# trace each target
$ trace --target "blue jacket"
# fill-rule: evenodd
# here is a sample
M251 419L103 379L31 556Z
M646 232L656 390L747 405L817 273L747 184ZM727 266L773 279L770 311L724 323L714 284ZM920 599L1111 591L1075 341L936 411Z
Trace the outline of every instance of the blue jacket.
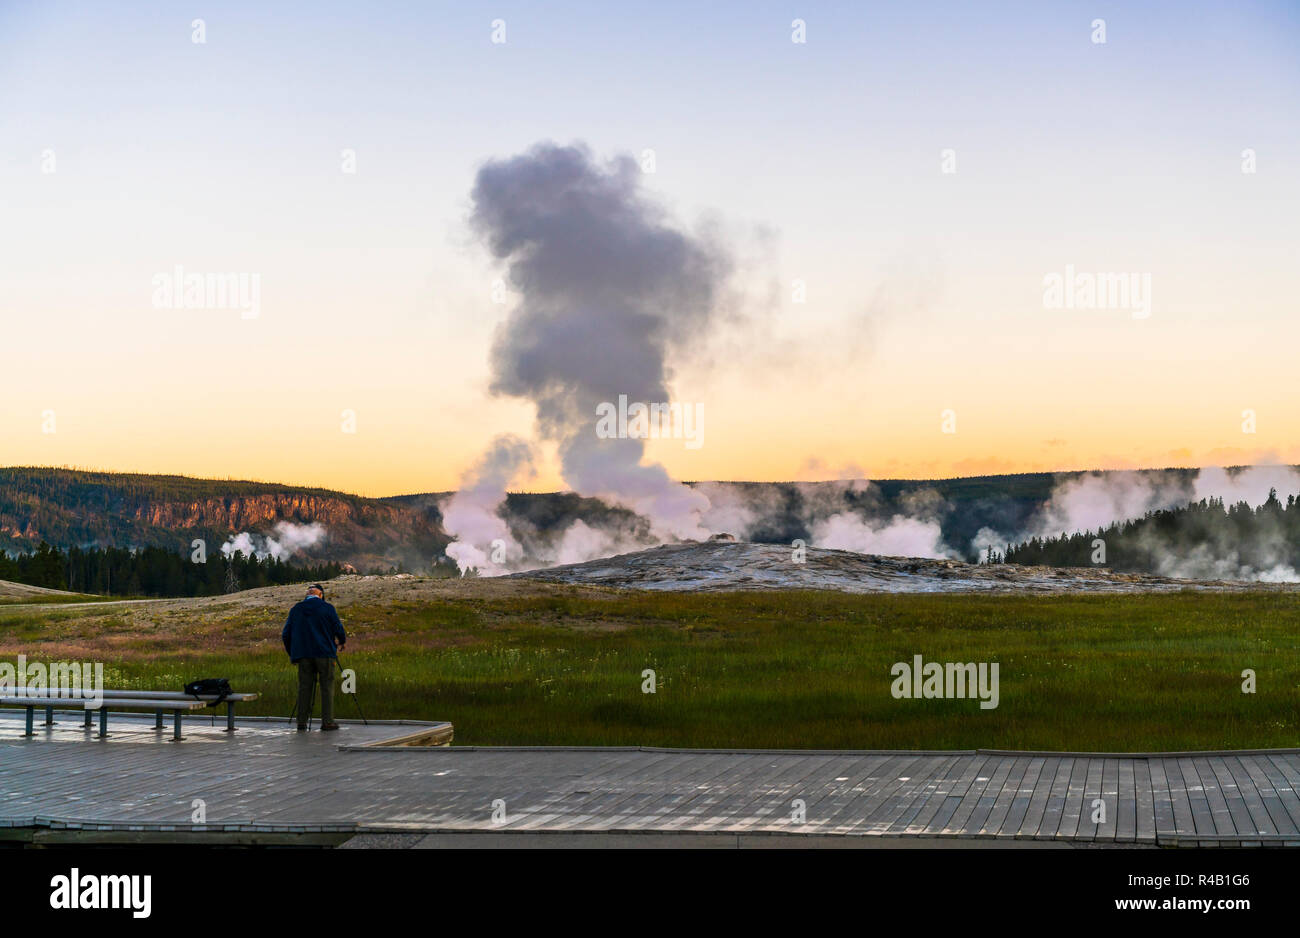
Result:
M309 596L291 609L282 632L282 641L287 652L294 663L304 658L337 658L335 640L340 644L346 642L346 634L338 614L332 605L315 596Z

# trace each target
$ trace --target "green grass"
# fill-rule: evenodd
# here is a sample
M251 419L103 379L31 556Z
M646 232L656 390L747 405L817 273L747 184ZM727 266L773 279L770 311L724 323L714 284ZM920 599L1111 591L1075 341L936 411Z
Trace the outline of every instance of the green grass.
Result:
M352 636L343 664L356 669L360 702L367 716L451 720L459 744L558 744L784 748L995 748L1135 751L1299 746L1300 596L1282 593L1115 596L867 596L791 593L663 594L411 602L341 609ZM292 706L295 675L278 644L278 625L255 615L196 624L181 650L160 652L157 638L143 638L120 649L121 660L107 668L109 686L176 687L194 677L221 676L265 696L248 712L285 715ZM920 653L926 661L999 662L1000 707L981 711L976 700L898 700L890 695L890 666ZM29 639L39 627L28 614L16 623L0 614L0 637ZM1250 667L1258 674L1258 693L1243 695L1241 672ZM644 669L657 671L657 694L641 693ZM356 716L353 700L339 697L339 716Z

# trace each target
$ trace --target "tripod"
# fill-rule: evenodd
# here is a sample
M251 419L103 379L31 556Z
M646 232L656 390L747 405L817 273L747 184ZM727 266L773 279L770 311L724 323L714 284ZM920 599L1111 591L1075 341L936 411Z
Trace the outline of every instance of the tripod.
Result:
M307 724L309 730L314 709L314 702L316 686L313 680L311 699L309 706ZM297 711L297 699L295 698L294 705L285 722L293 722L295 716Z
M350 696L353 698L355 705L364 725L368 725L368 720L364 717L364 712L360 705L358 696L355 689ZM307 724L309 731L314 708L314 703L316 688L316 681L313 681L312 686L311 699ZM292 722L297 711L297 701L295 698L295 703L286 722ZM342 672L341 661L340 663L340 675ZM332 674L329 680L333 680Z
M354 690L351 695L358 712L362 719L364 725L368 726L368 722L360 705L358 696L355 689ZM341 660L340 663L340 675L342 672ZM341 687L340 690L342 692Z

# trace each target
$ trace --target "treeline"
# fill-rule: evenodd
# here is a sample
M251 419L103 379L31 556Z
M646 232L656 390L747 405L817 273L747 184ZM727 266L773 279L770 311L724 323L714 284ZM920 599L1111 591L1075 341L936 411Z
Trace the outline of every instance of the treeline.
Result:
M1119 571L1196 578L1254 579L1291 579L1300 565L1300 501L1292 494L1282 503L1272 489L1267 500L1257 508L1244 501L1226 506L1222 498L1206 498L1179 508L1149 512L1142 518L1118 522L1098 530L1033 539L1008 547L1002 558L1007 563L1069 567L1104 566ZM1099 539L1105 556L1097 559Z
M35 552L12 556L0 550L0 579L41 587L107 595L169 597L216 595L242 589L330 579L345 571L337 562L299 566L269 556L261 560L236 552L229 557L220 554L207 557L205 564L193 562L191 557L153 546L137 549L113 548L84 550L76 547L63 551L42 541Z
M137 474L122 474L36 467L0 467L0 549L26 554L39 539L62 546L77 544L154 546L170 550L199 538L215 544L242 527L238 514L242 503L250 499L302 499L320 497L355 507L364 499L315 489L295 489L282 485ZM201 519L188 521L183 527L149 522L149 511L179 507L183 515L190 506L204 506ZM285 514L285 520L299 520L295 515Z
M191 502L213 497L257 496L270 494L309 495L365 501L362 497L320 488L240 480L203 479L185 476L114 472L46 467L0 467L0 496L9 490L27 504L35 500L61 504L111 507L137 503Z

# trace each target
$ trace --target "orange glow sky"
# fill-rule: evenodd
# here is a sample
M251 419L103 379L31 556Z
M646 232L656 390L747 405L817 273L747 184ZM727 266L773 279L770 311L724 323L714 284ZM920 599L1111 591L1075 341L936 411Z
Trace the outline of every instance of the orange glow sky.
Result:
M539 140L584 141L601 157L655 148L658 166L644 187L686 229L714 223L740 262L732 286L746 319L674 361L674 398L704 405L704 446L658 441L648 451L678 479L925 478L1026 471L1300 462L1296 358L1300 343L1300 137L1294 109L1300 87L1300 30L1294 8L1266 3L1239 10L1170 4L1112 21L1106 46L1088 41L1091 6L1062 3L1002 14L955 3L946 17L813 6L809 45L798 50L754 21L691 10L692 31L670 12L636 14L598 42L563 16L530 19L529 6L511 6L512 44L493 48L477 13L458 10L394 33L355 10L322 10L302 19L241 3L215 19L203 48L170 25L93 7L72 17L38 5L0 14L0 98L10 110L0 162L0 294L6 382L0 417L0 465L56 465L308 484L373 495L450 489L496 433L533 434L530 404L489 395L488 347L511 303L492 302L493 267L465 228L469 188L482 161L519 152ZM192 271L254 271L262 284L258 319L227 309L156 309L151 278L179 263ZM1074 269L1151 275L1150 317L1122 309L1045 308L1044 276ZM552 459L527 489L563 488ZM357 173L340 172L342 150L356 150ZM956 149L956 173L939 171L943 149ZM1257 173L1242 173L1244 149L1257 152ZM356 411L357 433L342 433L343 410ZM943 411L956 412L956 433L941 432ZM794 302L793 281L806 283L807 302Z

